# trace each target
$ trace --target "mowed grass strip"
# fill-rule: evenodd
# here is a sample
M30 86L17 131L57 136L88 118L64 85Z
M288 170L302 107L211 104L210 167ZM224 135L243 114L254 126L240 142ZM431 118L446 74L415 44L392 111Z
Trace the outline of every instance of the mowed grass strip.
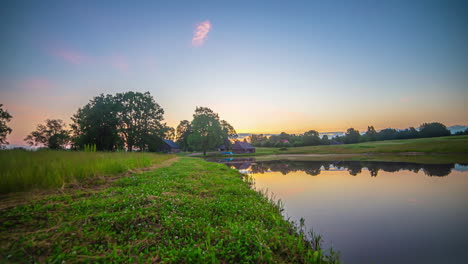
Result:
M287 154L352 154L375 153L395 153L412 152L435 153L468 153L468 136L457 136L430 138L394 140L367 142L354 144L331 145L296 147L291 147L286 150L280 151L279 148L257 148L256 155Z
M38 189L58 188L68 183L78 182L97 176L111 175L121 173L133 169L147 167L164 161L174 157L173 155L164 155L151 153L99 152L54 151L52 150L28 151L22 150L2 150L0 153L0 194Z
M81 262L168 263L328 263L322 251L315 251L293 224L283 219L280 208L265 196L251 189L238 172L221 165L194 158L182 158L171 166L120 179L111 187L90 195L85 192L57 195L25 205L0 211L0 236L2 261L21 262L48 262L59 263L63 261L71 263Z

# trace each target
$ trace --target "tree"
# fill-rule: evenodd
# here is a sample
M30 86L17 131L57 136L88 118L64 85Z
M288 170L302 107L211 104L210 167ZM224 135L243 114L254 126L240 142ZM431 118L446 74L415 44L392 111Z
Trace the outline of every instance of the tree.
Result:
M31 134L26 137L25 141L32 146L43 145L51 149L61 149L70 143L70 131L65 129L65 124L62 120L58 119L47 119L45 125L41 124L37 125L36 131L31 132Z
M10 134L11 134L12 130L10 127L8 127L7 123L11 121L12 117L6 110L3 110L2 106L4 105L0 104L0 146L5 144L9 144L9 143L6 139L7 135Z
M330 141L327 135L324 135L321 140L321 144L324 145L330 145Z
M349 128L345 134L345 143L347 144L358 143L360 139L360 135L359 131L354 129L355 128Z
M174 141L175 139L175 129L173 127L165 126L164 127L164 138L169 140Z
M424 123L420 126L420 130L419 132L421 137L435 137L448 136L452 133L446 128L446 126L441 123L435 122L431 123Z
M368 126L367 132L364 135L362 141L376 141L377 139L377 134L378 134L373 126Z
M113 151L123 146L123 141L119 134L119 126L120 122L118 114L121 110L120 106L112 95L104 95L102 94L95 97L86 105L82 108L79 108L76 114L72 118L73 124L71 125L73 138L73 145L77 148L83 148L85 144L95 144L98 151Z
M131 92L120 93L116 94L115 99L119 105L120 109L118 116L120 122L119 126L119 130L127 146L128 151L132 151L134 146L138 146L141 151L148 149L150 144L157 144L153 141L158 137L164 137L165 129L165 124L160 123L164 120L164 110L155 101L149 92L142 93L129 91Z
M227 121L223 120L221 120L220 123L221 129L223 133L223 141L226 148L226 149L230 149L231 144L231 140L237 139L238 137L238 135L236 131L233 126L228 123Z
M195 114L192 116L194 117L191 123L192 131L188 138L188 143L193 149L202 150L204 155L206 155L206 151L224 143L224 133L221 126L218 114L213 112L212 110L206 107L196 107Z
M178 143L181 149L185 151L188 151L189 147L188 141L188 137L192 132L191 123L187 120L182 120L177 127L176 132L176 143Z
M319 145L320 143L320 139L319 132L318 132L314 130L312 130L305 132L303 135L303 139L304 145L308 146L315 145Z
M378 131L377 138L379 140L392 140L397 138L398 136L398 131L395 129L389 128L385 128L387 129L384 129L379 132Z
M398 138L401 139L406 139L417 138L419 137L419 133L414 127L410 127L410 128L405 129L398 132Z

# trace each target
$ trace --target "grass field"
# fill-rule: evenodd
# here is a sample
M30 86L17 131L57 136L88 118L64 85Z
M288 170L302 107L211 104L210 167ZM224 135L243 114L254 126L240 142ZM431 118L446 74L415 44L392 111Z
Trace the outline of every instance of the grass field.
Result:
M159 155L151 153L125 153L85 152L59 151L42 150L38 151L10 150L0 151L0 194L11 192L24 191L35 189L43 189L60 187L67 183L80 182L86 179L125 172L131 169L147 167L171 158L175 156L169 155Z
M468 153L468 136L457 136L429 138L398 140L378 141L353 144L333 145L312 146L298 147L292 147L285 150L279 150L279 148L257 148L255 155L289 154L353 154L376 153L396 153L411 152L434 153Z
M28 204L11 207L0 211L0 262L30 263L34 262L71 263L83 262L108 263L247 263L335 263L333 255L326 257L318 242L306 242L304 230L283 219L280 206L262 194L253 190L238 172L221 165L194 158L181 158L171 166L123 178L113 183L110 188L72 191L40 198Z

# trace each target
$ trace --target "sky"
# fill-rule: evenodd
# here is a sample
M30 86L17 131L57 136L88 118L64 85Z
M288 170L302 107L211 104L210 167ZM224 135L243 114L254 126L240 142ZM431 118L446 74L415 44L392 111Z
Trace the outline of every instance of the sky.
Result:
M362 131L372 124L376 129L416 127L425 122L441 122L447 125L468 125L468 1L337 1L333 0L285 1L13 1L6 0L0 7L0 104L14 117L10 123L13 133L7 137L11 144L22 144L27 134L46 119L61 119L68 123L73 114L96 95L130 91L150 92L165 111L165 121L174 128L183 119L191 120L196 106L210 107L242 133L300 133L313 129L321 132L344 131L351 126Z

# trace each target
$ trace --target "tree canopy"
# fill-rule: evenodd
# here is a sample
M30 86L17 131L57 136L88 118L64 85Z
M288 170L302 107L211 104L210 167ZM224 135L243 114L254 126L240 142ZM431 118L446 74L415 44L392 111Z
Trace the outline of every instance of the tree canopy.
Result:
M189 150L188 137L192 132L191 123L187 120L182 120L177 127L176 132L176 141L179 145L182 150L187 151Z
M51 149L62 149L67 146L70 142L70 131L65 129L66 125L62 120L58 119L47 119L44 124L38 124L36 130L30 133L25 139L26 142L32 146L37 146L42 145L47 147Z
M115 95L101 95L93 98L89 103L79 110L72 118L73 122L72 126L74 139L74 145L80 148L86 144L96 144L98 150L107 150L111 151L126 146L128 151L132 151L136 145L141 151L146 150L155 151L164 136L170 135L173 130L162 123L164 111L155 101L149 92L144 93L128 91L130 92L118 93Z

